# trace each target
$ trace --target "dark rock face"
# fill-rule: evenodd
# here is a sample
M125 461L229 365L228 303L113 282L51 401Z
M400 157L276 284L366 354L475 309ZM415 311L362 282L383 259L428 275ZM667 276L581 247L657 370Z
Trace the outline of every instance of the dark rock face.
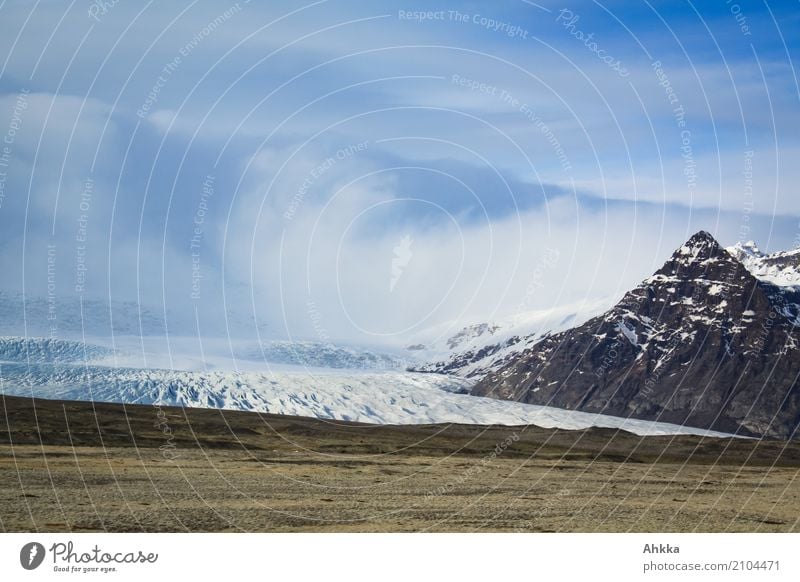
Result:
M758 279L707 232L699 232L677 250L659 271L628 293L614 308L578 327L543 339L476 384L473 394L577 410L676 423L748 435L787 439L800 437L800 346L799 311L800 293L796 287L778 287Z

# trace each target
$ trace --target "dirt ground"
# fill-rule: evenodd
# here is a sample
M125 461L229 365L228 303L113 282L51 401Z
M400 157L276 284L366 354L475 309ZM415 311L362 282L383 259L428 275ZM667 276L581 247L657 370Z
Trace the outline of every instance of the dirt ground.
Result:
M478 531L565 532L626 531L775 532L800 531L800 444L691 437L641 437L609 430L557 431L526 427L379 427L255 414L24 400L4 398L0 418L0 531Z

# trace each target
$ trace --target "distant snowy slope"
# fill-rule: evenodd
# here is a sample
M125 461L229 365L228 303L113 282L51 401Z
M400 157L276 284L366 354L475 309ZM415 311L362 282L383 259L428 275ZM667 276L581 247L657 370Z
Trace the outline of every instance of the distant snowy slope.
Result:
M113 343L107 338L92 338L85 342L54 338L0 336L0 362L69 363L81 362L113 367L162 368L174 370L203 371L213 369L226 369L269 370L276 366L298 366L310 368L389 370L404 370L409 361L396 356L351 346L341 346L328 343L304 341L266 341L262 343L180 337L171 338L156 336L115 336Z
M325 374L290 373L273 374L255 373L187 372L44 364L1 364L0 369L0 392L10 395L57 399L231 409L383 424L414 424L447 423L519 425L532 424L548 428L582 429L592 426L623 429L639 434L692 434L723 435L686 427L583 413L459 394L470 387L471 381L437 374L332 372Z
M250 349L241 354L242 358L256 361L260 360L271 363L338 369L361 369L384 370L403 369L407 366L408 361L395 356L350 346L336 345L329 343L306 341L269 341L261 344L260 348Z
M614 302L609 299L605 299L544 310L523 312L496 322L467 325L448 337L444 330L429 330L423 337L427 338L427 344L421 338L407 348L422 362L409 366L412 371L453 374L470 378L479 378L499 369L515 356L550 335L580 324L608 308Z
M64 297L52 304L45 297L27 296L18 293L0 292L0 332L9 335L49 335L52 329L62 336L80 337L84 334L98 336L109 336L112 332L118 334L163 334L165 329L162 315L145 307L129 302L119 302L109 303L95 300Z
M97 337L106 338L116 335L162 336L167 335L196 335L198 331L198 320L193 308L184 305L179 309L171 309L129 301L112 301L66 296L60 296L52 301L46 297L26 295L16 292L0 291L0 335L48 336L52 333L68 338ZM205 310L200 311L200 328L204 336L245 338L254 339L257 331L265 335L269 331L263 321L257 324L253 316L246 311L237 311L230 309L225 313L212 313Z
M0 337L0 362L70 363L88 361L109 357L113 355L113 351L100 346L85 344L81 342L49 338Z
M766 254L761 251L753 240L745 243L739 243L726 249L731 254L738 260L758 279L781 287L794 286L800 287L800 249Z

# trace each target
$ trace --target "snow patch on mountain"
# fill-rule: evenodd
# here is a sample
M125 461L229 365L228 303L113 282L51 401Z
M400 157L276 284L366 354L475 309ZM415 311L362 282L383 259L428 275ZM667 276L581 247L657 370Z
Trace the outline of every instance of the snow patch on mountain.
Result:
M119 336L110 341L104 338L89 338L86 342L54 338L0 336L0 362L49 363L88 363L101 366L139 368L158 368L189 371L207 371L215 369L267 371L287 366L309 369L404 370L410 360L393 355L356 347L309 341L266 341L262 343L242 341L185 337L143 336Z

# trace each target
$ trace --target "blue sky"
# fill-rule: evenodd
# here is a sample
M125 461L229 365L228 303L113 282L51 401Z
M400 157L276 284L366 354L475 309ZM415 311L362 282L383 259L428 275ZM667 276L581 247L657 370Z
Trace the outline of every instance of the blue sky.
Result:
M558 248L560 258L530 307L542 309L620 294L654 270L676 246L701 227L715 233L725 245L752 238L768 251L794 247L800 239L799 92L797 72L800 8L798 2L369 2L172 2L168 3L4 2L0 9L0 134L11 136L0 211L4 288L42 295L47 289L47 244L55 245L58 296L79 295L138 300L176 310L196 307L209 319L233 308L251 311L280 335L322 335L382 341L444 322L508 315L521 301L543 249ZM390 286L396 249L405 236L413 241L400 281Z

